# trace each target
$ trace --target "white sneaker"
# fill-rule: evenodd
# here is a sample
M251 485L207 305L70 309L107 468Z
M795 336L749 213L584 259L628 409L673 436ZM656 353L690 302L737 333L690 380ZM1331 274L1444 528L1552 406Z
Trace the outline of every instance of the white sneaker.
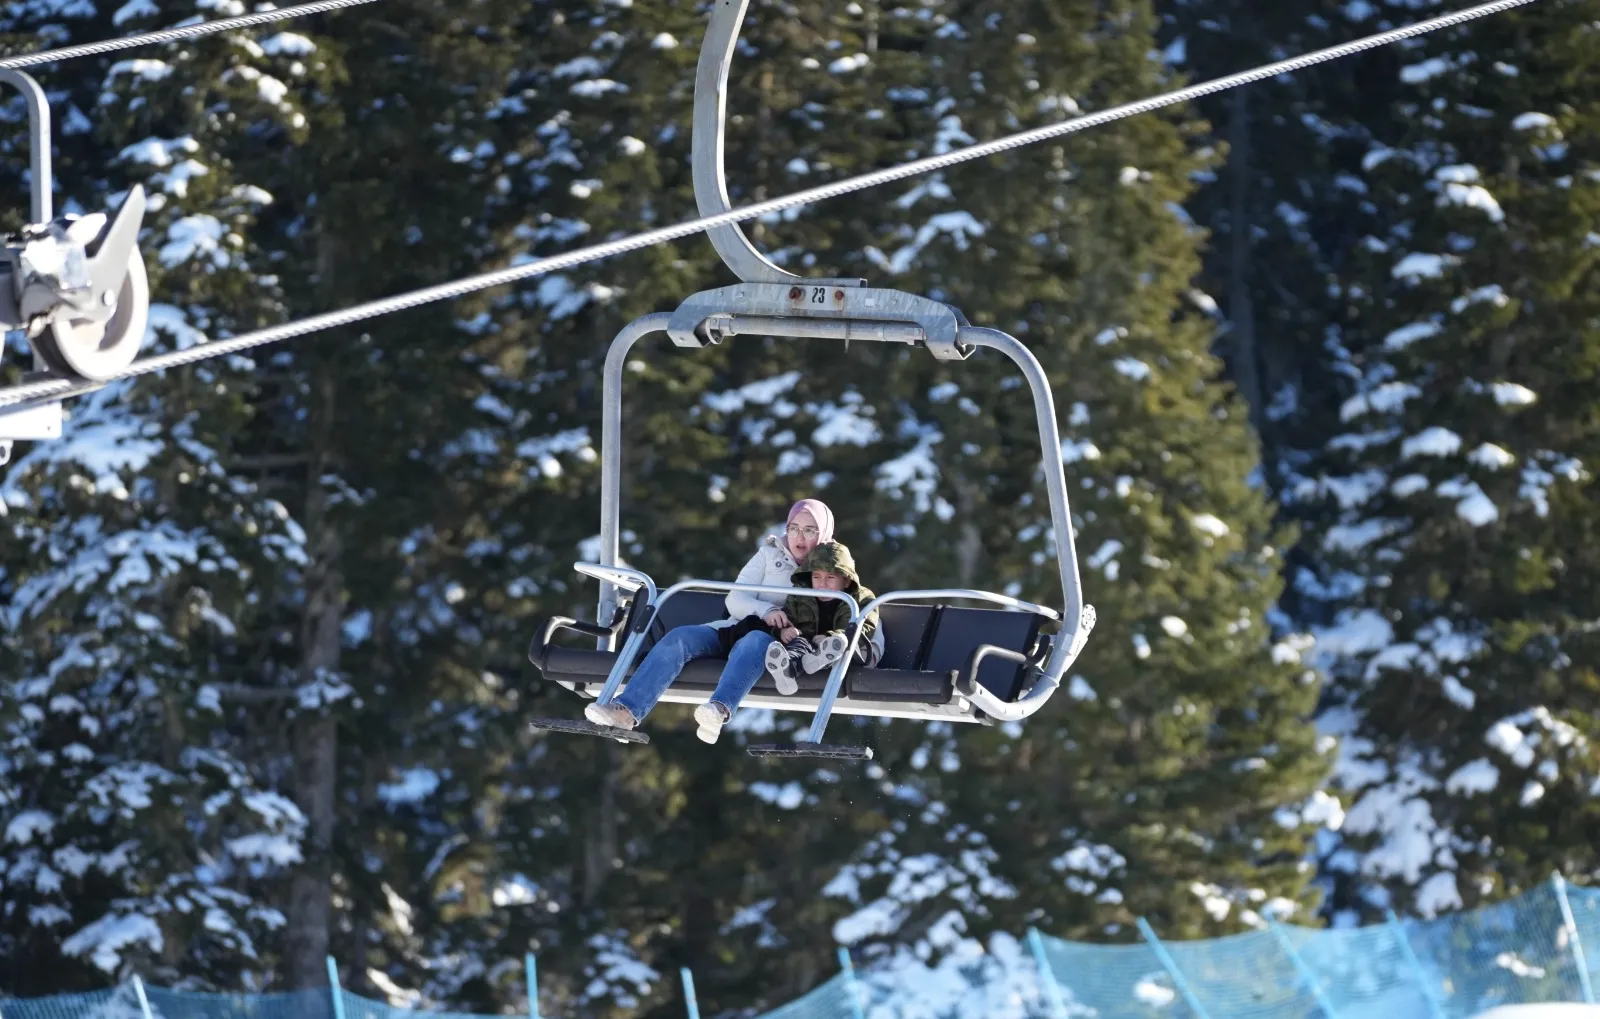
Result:
M628 730L634 729L638 722L627 708L615 702L604 704L593 702L585 707L585 718L598 725Z
M776 641L768 645L765 657L766 669L773 678L780 695L790 696L796 693L798 689L797 679L794 672L794 665L787 648Z
M719 737L721 728L730 719L730 714L724 706L716 702L708 702L696 707L694 717L698 724L697 737L708 744L715 744Z
M844 636L829 633L817 642L817 651L802 655L801 666L807 674L816 673L831 666L844 656L846 644Z

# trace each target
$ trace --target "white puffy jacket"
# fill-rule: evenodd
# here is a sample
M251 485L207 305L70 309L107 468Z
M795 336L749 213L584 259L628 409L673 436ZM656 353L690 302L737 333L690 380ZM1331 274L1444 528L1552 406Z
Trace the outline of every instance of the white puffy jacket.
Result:
M736 579L736 583L765 585L788 588L792 586L792 574L800 569L783 539L773 535L767 535L761 541L756 552L740 571ZM774 595L762 595L749 592L733 591L727 595L725 602L730 618L708 624L715 628L728 626L749 616L765 617L769 612L782 607L784 599ZM867 660L875 662L880 659L884 651L883 629L881 625L875 629L871 642L874 651Z

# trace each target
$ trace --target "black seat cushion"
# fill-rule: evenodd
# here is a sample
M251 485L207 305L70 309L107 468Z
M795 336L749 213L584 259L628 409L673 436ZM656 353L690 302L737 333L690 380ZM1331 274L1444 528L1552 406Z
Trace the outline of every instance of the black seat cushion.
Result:
M912 670L892 670L877 668L859 668L848 674L846 686L850 696L863 700L934 704L947 704L953 697L953 673Z

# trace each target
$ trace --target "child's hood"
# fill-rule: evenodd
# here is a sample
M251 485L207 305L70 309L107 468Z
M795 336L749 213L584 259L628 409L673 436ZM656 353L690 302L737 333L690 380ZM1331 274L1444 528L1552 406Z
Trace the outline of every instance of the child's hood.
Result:
M812 572L819 571L834 573L846 578L851 594L859 587L860 581L852 555L846 546L839 542L825 542L814 547L796 572L791 576L795 585L812 587Z

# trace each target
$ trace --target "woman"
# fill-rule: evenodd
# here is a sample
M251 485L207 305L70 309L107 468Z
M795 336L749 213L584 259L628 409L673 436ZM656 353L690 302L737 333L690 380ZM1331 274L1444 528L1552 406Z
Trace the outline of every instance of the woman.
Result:
M730 591L725 603L730 617L712 623L678 626L664 635L638 666L624 691L609 704L592 703L585 708L585 716L593 723L630 730L639 724L690 661L721 654L717 631L749 616L758 616L774 627L790 626L779 595ZM789 587L792 575L816 545L833 539L834 515L819 499L803 499L790 508L783 540L769 534L737 576L737 583ZM766 669L766 647L774 641L768 632L756 631L739 638L730 652L717 686L709 701L696 709L697 735L704 742L715 744L723 727Z

